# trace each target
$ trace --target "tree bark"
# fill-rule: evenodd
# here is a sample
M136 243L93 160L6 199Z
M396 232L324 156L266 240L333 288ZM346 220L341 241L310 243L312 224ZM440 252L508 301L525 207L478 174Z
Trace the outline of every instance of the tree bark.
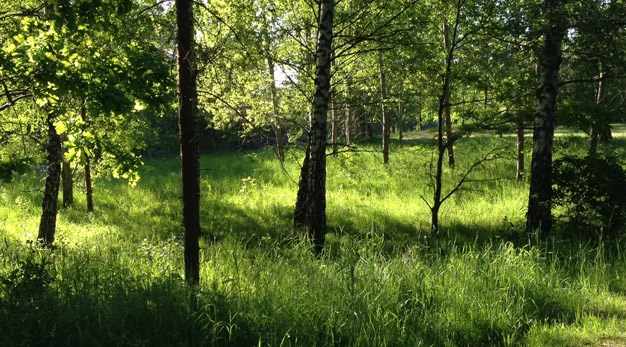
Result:
M86 201L86 212L94 212L93 191L91 172L90 159L88 155L85 160L84 172L85 176Z
M517 157L516 180L519 182L524 181L525 177L525 146L524 129L524 125L523 121L519 121L517 125Z
M62 189L63 203L63 207L70 207L73 203L74 199L73 190L73 174L71 166L71 163L64 159L62 161Z
M195 111L197 101L196 72L194 45L193 11L191 0L176 0L177 48L179 122L181 147L181 157L184 240L185 279L189 285L199 285L199 246L200 224L199 206L200 198L199 169L199 151L197 125Z
M387 112L385 103L387 98L386 87L386 75L384 70L383 61L383 56L382 52L378 52L378 60L380 80L381 104L381 118L383 127L382 142L383 163L388 165L389 159L389 153L390 131L390 119L388 112Z
M93 193L93 189L91 171L91 159L88 153L85 153L85 162L84 167L85 183L86 205L86 212L94 212ZM87 124L87 112L84 100L81 106L81 117L83 122Z
M345 116L345 131L346 145L349 146L353 145L355 143L354 118L353 120L354 113L352 108L352 104L348 101L350 96L352 95L352 82L350 77L348 77L346 88L346 93Z
M449 167L454 168L455 164L453 141L450 141L453 135L451 116L451 106L450 102L451 92L451 87L450 76L447 76L448 82L444 85L443 96L444 100L443 103L444 109L445 131L448 144L447 148L448 156L448 163ZM455 47L452 47L452 43L450 37L449 29L447 21L444 16L443 24L444 46L446 53L447 51L446 60L447 58L446 65L451 65L452 61L451 60ZM456 40L456 29L459 23L455 23L454 35L453 40ZM458 21L458 16L456 20Z
M336 157L338 154L339 129L339 119L337 110L338 106L336 99L337 94L335 90L335 93L331 93L331 106L330 104L331 110L331 131L332 151L332 155Z
M309 174L310 150L307 146L302 166L300 170L300 176L298 184L298 189L295 209L294 212L294 228L306 228L307 212L306 213L308 197L309 196L308 191L307 183L309 180L308 176Z
M447 132L446 140L444 142L444 120L449 109L450 87L451 82L452 66L455 49L455 45L448 40L449 35L447 22L444 18L444 34L446 49L445 69L442 86L442 92L439 99L438 111L437 138L437 148L436 171L434 177L433 205L431 207L431 232L434 237L439 233L439 222L438 215L440 207L442 203L442 188L443 184L442 180L443 160L446 150L451 148L454 141L451 137L450 133ZM456 10L456 17L452 37L456 39L461 9L459 5Z
M56 229L56 222L58 203L58 197L61 174L61 163L63 156L61 144L61 138L54 127L55 114L49 113L46 120L48 137L47 154L47 165L45 185L42 206L42 212L38 234L38 241L41 245L46 246L50 245L54 242Z
M320 5L320 14L318 28L318 35L316 47L316 70L315 74L313 103L308 150L308 165L304 165L301 174L301 181L306 184L306 191L302 194L298 194L295 214L298 218L298 208L304 205L305 221L305 226L313 243L316 253L320 254L324 246L326 233L326 178L327 114L330 98L330 82L331 76L330 72L333 34L334 0L321 0ZM299 200L305 198L304 202ZM305 169L308 173L304 173Z
M554 129L558 93L559 71L562 58L562 41L565 34L565 27L561 22L564 16L561 12L562 4L560 0L545 0L545 13L548 25L544 37L544 41L540 59L541 63L541 83L536 92L537 102L537 108L535 114L533 137L533 149L531 165L529 199L526 226L528 232L540 231L542 236L546 237L552 227L552 217L551 213L552 199L552 160Z

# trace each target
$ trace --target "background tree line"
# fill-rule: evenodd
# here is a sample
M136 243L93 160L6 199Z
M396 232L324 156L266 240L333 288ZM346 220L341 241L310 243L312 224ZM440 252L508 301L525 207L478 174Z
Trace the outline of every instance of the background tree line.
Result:
M500 149L484 153L483 159L467 167L456 166L454 149L459 138L487 130L503 133L515 131L517 138L517 177L521 182L529 175L528 232L550 233L552 225L554 126L567 125L589 133L589 158L598 156L598 142L611 140L610 124L623 118L625 96L626 6L619 0L484 1L480 0L387 1L222 1L216 2L99 0L10 1L0 5L0 86L2 90L0 132L3 178L32 164L46 167L39 238L44 245L54 242L58 191L62 187L64 204L71 204L72 181L80 173L91 195L92 172L136 181L142 155L176 153L180 145L183 165L183 187L185 230L189 234L190 262L197 262L198 211L198 151L234 149L243 146L273 146L278 160L299 160L302 164L293 224L308 231L319 253L323 249L326 230L326 156L355 149L358 142L380 140L383 165L394 159L390 143L392 132L402 142L406 131L434 128L437 145L430 165L431 191L422 197L431 210L433 236L439 233L439 207L469 180L473 170L485 161L502 157ZM524 164L525 134L533 133L531 170ZM441 177L446 170L453 170L459 180L447 187ZM188 281L197 282L197 266L189 265ZM178 97L180 125L175 118Z

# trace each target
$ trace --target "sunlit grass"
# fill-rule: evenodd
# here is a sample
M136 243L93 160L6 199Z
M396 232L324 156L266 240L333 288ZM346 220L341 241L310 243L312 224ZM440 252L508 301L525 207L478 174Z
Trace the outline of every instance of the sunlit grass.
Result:
M545 244L529 243L522 231L528 185L515 181L514 138L479 137L463 139L456 145L457 169L445 169L445 191L452 187L461 173L491 148L504 147L501 160L487 162L470 176L474 180L446 201L441 212L442 234L438 240L429 238L430 216L426 202L433 198L428 179L433 147L422 139L394 145L389 166L382 165L377 144L360 146L361 151L328 158L328 234L326 254L318 259L312 254L308 240L291 228L301 153L294 150L282 167L270 151L213 155L202 157L202 268L200 289L189 290L182 279L182 235L178 160L148 160L136 188L117 180L97 179L95 188L96 212L84 213L84 200L78 179L75 206L59 210L57 248L41 250L32 246L39 220L41 173L33 173L0 186L0 253L0 279L11 280L0 283L0 345L291 345L410 346L547 345L623 344L626 312L626 256L623 241L578 243L556 237ZM557 147L584 153L585 143L583 138L558 137Z

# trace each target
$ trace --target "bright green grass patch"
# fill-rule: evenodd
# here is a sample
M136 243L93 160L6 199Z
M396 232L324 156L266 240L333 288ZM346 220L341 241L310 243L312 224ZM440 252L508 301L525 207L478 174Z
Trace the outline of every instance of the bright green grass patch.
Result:
M376 145L360 147L365 151L328 157L328 213L329 231L326 255L318 259L312 254L308 240L291 229L300 160L297 151L282 167L270 151L213 155L202 157L202 258L201 287L190 291L182 282L182 238L178 160L149 160L136 187L104 178L96 181L95 193L96 211L92 214L83 213L84 200L78 188L76 206L59 211L57 248L40 251L27 242L35 239L39 215L41 178L34 173L0 186L0 253L0 345L204 345L383 346L572 345L622 343L626 300L626 257L623 242L581 244L556 238L545 244L529 244L522 232L527 185L514 181L513 138L482 137L464 139L457 144L457 169L444 172L446 190L471 163L492 148L503 147L502 160L488 162L473 174L474 181L445 203L442 212L442 238L432 241L428 236L430 214L421 197L430 200L429 175L433 146L422 140L394 145L390 165L383 166ZM570 147L569 151L585 151L584 139L558 137L557 145Z

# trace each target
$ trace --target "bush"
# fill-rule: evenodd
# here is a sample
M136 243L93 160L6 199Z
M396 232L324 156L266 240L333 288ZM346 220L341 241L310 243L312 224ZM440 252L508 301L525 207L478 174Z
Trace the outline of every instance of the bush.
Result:
M6 159L0 159L0 182L11 182L13 173L24 174L28 169L31 162L31 159L25 159L10 158Z
M553 171L553 201L555 205L563 207L557 217L564 221L570 231L587 232L592 232L596 235L603 235L608 236L617 234L626 220L626 174L616 158L579 157L567 156L554 162Z

